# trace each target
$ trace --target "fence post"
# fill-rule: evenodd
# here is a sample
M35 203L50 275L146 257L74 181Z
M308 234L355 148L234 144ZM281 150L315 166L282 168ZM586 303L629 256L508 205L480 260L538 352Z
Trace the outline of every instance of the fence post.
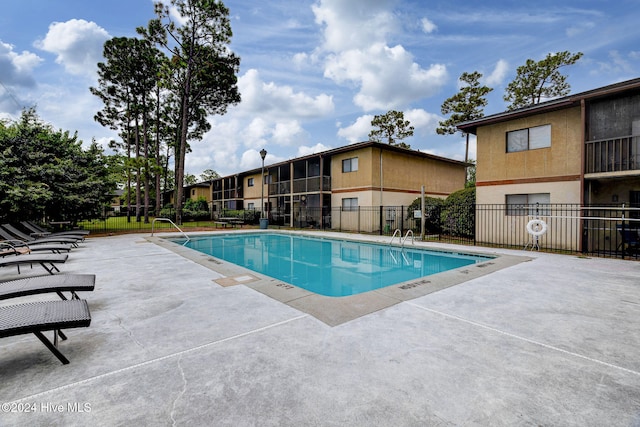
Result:
M477 236L476 229L477 231L478 212L478 208L477 204L474 204L474 212L473 231L473 245L476 246L477 244Z

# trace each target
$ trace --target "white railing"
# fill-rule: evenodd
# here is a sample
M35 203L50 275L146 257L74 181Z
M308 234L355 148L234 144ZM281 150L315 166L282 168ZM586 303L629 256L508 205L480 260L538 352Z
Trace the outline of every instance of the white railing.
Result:
M415 244L414 239L414 234L412 230L408 230L404 237L401 236L401 231L400 229L396 229L389 243L390 247L393 243L393 241L396 236L398 236L399 242L401 247L403 247L408 237L411 236L411 241L412 245Z
M155 223L156 221L167 222L171 223L175 228L183 234L186 239L187 243L190 239L188 235L182 230L171 220L167 218L156 218L152 221L152 225L151 236L153 236Z
M397 235L401 243L402 238L401 234L401 230L400 229L396 229L393 234L391 239L389 243L389 245L390 247L393 243L393 241L396 236Z

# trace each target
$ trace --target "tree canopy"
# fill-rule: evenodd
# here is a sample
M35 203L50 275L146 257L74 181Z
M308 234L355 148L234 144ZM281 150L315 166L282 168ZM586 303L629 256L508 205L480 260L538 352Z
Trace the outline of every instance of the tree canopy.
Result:
M239 103L241 99L237 84L240 60L228 47L232 34L229 18L229 11L221 0L170 0L173 10L161 3L156 4L156 19L151 20L147 28L138 28L138 32L146 38L164 49L170 57L166 89L173 93L180 106L175 156L176 173L174 182L179 183L184 181L184 167L189 139L194 137L194 130L198 130L198 136L211 128L206 119L207 114L225 114L228 106ZM176 185L176 220L180 225L183 194L182 185ZM178 15L178 24L172 19Z
M580 52L574 54L567 51L563 51L553 54L549 53L545 58L539 61L528 59L525 64L517 68L517 74L514 80L507 86L504 100L511 103L507 109L512 110L537 104L543 101L567 95L570 93L570 84L566 81L567 76L559 72L560 68L575 64L584 54Z
M214 180L215 179L220 178L220 175L214 170L210 169L206 169L200 174L200 178L201 182L210 181Z
M400 111L391 110L382 115L375 115L370 124L378 129L370 130L369 137L370 141L381 142L386 139L387 144L399 146L405 148L410 148L410 145L406 144L402 140L413 135L414 127L410 125L410 121L404 119L404 113Z
M484 108L487 104L486 95L492 91L493 89L479 83L483 75L477 71L471 73L463 72L459 79L463 84L458 93L444 101L441 107L442 114L450 114L448 119L439 122L439 127L435 129L439 135L453 134L458 131L456 125L463 122L480 118L484 116ZM462 134L467 136L465 156L465 162L468 162L469 141L468 134Z
M106 62L98 63L98 85L89 89L104 102L104 108L95 115L95 120L104 126L119 131L122 142L113 141L110 147L117 151L123 149L126 154L124 173L126 182L126 205L131 207L132 181L135 178L136 219L140 221L143 185L146 208L150 205L151 181L152 175L158 175L162 169L161 159L159 154L161 141L159 135L162 128L158 112L160 103L159 92L161 69L166 60L157 49L153 47L149 41L135 38L116 37L105 42L103 53ZM145 222L149 222L148 209L144 209ZM158 130L153 139L150 131L152 127ZM156 199L159 199L159 188L156 188ZM159 176L154 184L159 185ZM131 210L127 209L128 217Z
M115 184L109 170L101 148L93 142L86 151L75 134L71 136L68 131L56 130L39 119L34 108L23 110L20 120L0 123L0 216L3 221L10 221L30 219L39 220L43 219L76 221L80 219L89 219L101 216L105 205L111 200Z

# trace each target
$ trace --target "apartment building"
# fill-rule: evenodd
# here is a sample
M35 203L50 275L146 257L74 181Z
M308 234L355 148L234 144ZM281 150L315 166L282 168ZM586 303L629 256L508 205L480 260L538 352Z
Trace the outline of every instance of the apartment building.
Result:
M519 209L518 205L553 204L640 206L640 79L633 79L516 110L488 116L458 125L459 130L477 135L476 200L478 204L505 204L504 227L496 227L490 231L477 227L475 236L481 241L500 242L502 238L495 230L508 233L513 231L506 223L515 223L518 216L546 215L551 227L554 220L549 213ZM568 240L555 242L554 246L579 251L586 238L568 239L557 232L553 238ZM585 213L579 210L574 215L579 217ZM571 236L583 234L580 229ZM488 231L496 235L487 236Z
M250 209L263 210L272 223L290 226L336 228L339 221L348 221L348 215L338 218L330 213L337 208L345 212L357 212L359 207L371 207L408 205L420 195L422 185L427 196L444 198L454 191L464 188L467 165L463 162L412 150L375 142L368 141L342 147L265 166L263 177L261 168L247 171L214 180L212 184L212 201L214 213L229 209Z

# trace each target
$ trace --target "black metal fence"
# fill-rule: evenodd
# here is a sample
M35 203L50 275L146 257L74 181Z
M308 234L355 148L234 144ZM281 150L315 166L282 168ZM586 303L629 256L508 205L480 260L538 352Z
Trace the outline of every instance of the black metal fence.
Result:
M584 206L576 204L514 205L494 204L459 205L443 204L433 205L427 204L423 216L407 206L360 207L346 208L312 208L301 205L285 211L275 210L268 212L269 226L275 228L315 229L391 236L398 231L404 237L410 229L417 239L422 233L421 217L424 219L424 240L483 246L571 253L581 253L593 256L640 259L640 209L621 206ZM244 227L257 226L260 214L254 210L226 210L213 213L210 218L184 222L181 227L186 230L193 228L218 228L221 219L238 219L234 224L242 223ZM136 221L136 217L110 217L81 223L82 227L99 232L142 232L151 230L151 222ZM156 229L171 229L171 225L167 223L156 223Z
M578 253L602 257L629 258L640 259L640 209L621 206L584 206L577 204L538 204L534 205L476 205L476 222L475 239L476 245L528 249L536 249L555 252Z

